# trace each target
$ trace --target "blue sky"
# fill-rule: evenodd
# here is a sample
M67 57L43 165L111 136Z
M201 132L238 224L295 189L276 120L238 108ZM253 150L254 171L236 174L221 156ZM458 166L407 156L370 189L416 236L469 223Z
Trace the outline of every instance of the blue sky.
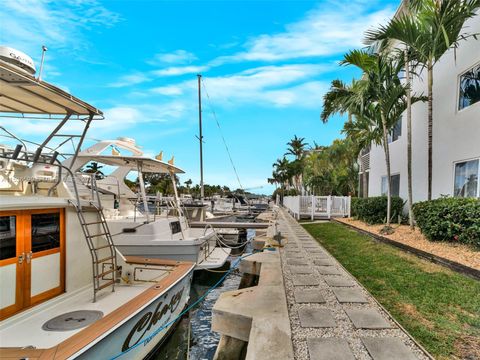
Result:
M27 53L36 61L38 68L42 45L49 47L43 79L61 87L104 111L106 119L94 125L88 134L92 140L126 136L135 138L149 156L163 150L166 158L175 155L176 164L188 172L181 179L199 181L198 151L198 122L196 74L202 73L206 92L203 103L205 183L239 187L212 114L212 109L216 114L244 188L256 188L255 192L268 193L273 190L265 181L271 174L271 164L285 152L286 143L295 135L306 138L306 142L327 145L340 135L343 119L337 117L325 126L319 119L323 95L332 79L339 78L349 81L355 74L353 70L336 65L348 49L360 47L363 31L391 18L400 0L246 1L106 1L84 0L59 1L35 0L2 0L0 44L11 46ZM37 126L9 122L8 126L24 137L35 138L49 130L48 123Z

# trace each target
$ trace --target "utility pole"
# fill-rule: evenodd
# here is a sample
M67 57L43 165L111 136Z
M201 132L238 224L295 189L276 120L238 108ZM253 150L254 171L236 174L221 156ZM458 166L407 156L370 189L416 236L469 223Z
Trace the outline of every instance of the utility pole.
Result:
M204 199L204 191L203 170L203 145L202 124L202 117L201 96L201 79L202 75L198 74L197 76L198 80L198 99L199 121L199 132L200 154L200 179L201 197L202 202Z

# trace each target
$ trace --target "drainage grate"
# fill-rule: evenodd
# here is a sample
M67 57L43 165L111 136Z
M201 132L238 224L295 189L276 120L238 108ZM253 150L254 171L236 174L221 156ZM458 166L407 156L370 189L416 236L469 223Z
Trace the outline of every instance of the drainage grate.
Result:
M79 329L87 326L102 318L104 313L100 311L88 310L80 310L63 314L56 317L50 320L43 324L42 329L46 331L67 331Z

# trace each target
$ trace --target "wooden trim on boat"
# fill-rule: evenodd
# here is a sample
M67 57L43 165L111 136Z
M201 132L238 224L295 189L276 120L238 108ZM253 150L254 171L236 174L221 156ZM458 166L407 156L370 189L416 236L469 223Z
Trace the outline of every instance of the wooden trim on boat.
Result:
M138 256L125 256L125 262L129 264L145 264L171 266L178 266L186 263L188 264L192 264L194 263L172 260L164 259L150 258L146 258Z
M43 360L52 359L58 360L69 358L96 340L115 326L131 316L139 309L145 306L154 299L161 295L163 291L174 284L180 279L186 276L193 270L195 263L191 262L182 262L170 260L153 259L138 257L126 257L128 263L174 266L174 268L168 275L125 304L91 325L62 342L56 346L48 349L34 349L0 348L0 358L5 359L19 359L27 357L33 359Z

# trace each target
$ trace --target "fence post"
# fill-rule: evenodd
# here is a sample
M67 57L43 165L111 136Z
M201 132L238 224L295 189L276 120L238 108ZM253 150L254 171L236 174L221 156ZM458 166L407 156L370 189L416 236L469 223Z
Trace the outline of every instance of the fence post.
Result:
M348 212L348 216L350 219L351 215L351 196L348 196L348 207L347 205Z
M301 196L297 196L296 199L298 200L297 203L297 220L300 220L301 210Z
M312 221L315 220L315 196L312 195Z
M331 196L330 194L327 198L327 218L330 219L331 215L331 207L332 203Z

